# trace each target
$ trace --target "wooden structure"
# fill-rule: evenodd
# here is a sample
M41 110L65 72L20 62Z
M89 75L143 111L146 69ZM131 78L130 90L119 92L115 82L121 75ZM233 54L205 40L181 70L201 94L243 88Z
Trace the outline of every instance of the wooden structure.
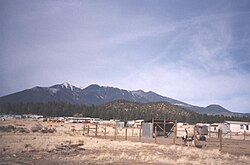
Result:
M177 132L177 121L171 121L165 118L153 118L152 121L146 122L142 124L142 136L145 137L155 137L160 136L169 137L174 131L174 135L176 138Z
M153 128L154 128L153 132L156 132L156 135L154 136L162 136L166 137L170 136L171 133L175 131L175 125L177 129L177 121L171 121L166 118L163 119L159 118L153 118L152 120ZM155 131L155 128L157 128L157 131Z
M88 124L86 125L84 125L83 128L83 134L81 135L85 135L85 131L87 131L87 136L91 135L90 134L90 130L92 129L96 131L93 132L95 133L95 137L97 137L98 129L98 125L91 125L95 127L90 127L90 125Z
M219 143L220 141L219 146L219 151L222 151L222 130L219 130Z

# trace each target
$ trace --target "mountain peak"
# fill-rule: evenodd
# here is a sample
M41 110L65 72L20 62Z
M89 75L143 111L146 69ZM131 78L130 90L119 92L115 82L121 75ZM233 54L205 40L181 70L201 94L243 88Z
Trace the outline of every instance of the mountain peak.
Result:
M63 85L67 88L72 88L72 87L71 83L67 82L62 83L64 84L60 84Z
M68 82L65 82L59 85L63 88L70 89L72 91L73 90L73 86Z
M217 111L215 112L230 112L230 111L219 105L215 104L210 104L212 105L208 105L205 109L209 110L209 111L213 112Z
M49 87L50 88L65 89L70 89L68 90L73 91L73 87L75 87L68 82L65 82L61 84L57 84Z

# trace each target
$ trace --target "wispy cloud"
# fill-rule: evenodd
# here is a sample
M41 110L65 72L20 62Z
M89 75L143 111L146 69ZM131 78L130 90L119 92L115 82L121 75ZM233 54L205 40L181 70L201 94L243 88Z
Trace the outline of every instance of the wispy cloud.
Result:
M213 3L209 2L201 3L197 1L178 2L164 1L145 1L141 2L129 1L40 1L4 1L0 1L2 26L0 28L2 34L0 54L1 63L0 78L1 95L7 94L37 85L48 86L56 83L68 81L79 86L86 86L92 83L98 83L102 85L116 86L121 88L151 90L190 103L204 106L211 103L219 103L231 110L238 111L248 111L247 106L250 106L247 102L250 98L248 86L250 70L249 46L250 42L249 1L238 2L232 1Z
M160 53L143 65L135 72L124 78L121 83L129 88L133 88L135 85L126 84L126 82L133 81L137 88L142 88L148 90L154 90L159 93L177 98L193 104L205 106L211 103L221 104L228 108L232 107L232 110L240 110L235 104L234 98L241 103L241 108L247 110L248 105L246 97L250 96L245 92L250 90L250 86L248 84L249 78L249 73L241 73L234 67L249 62L247 61L241 61L241 63L236 63L234 59L234 55L230 54L230 48L234 41L233 40L232 31L229 18L236 15L248 14L248 12L243 13L223 14L198 17L187 21L175 23L174 34L168 43Z

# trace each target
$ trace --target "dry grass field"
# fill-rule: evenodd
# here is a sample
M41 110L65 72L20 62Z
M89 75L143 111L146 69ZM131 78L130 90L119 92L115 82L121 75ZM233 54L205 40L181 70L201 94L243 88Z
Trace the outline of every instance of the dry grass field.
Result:
M168 138L157 138L157 144L154 143L154 139L146 138L142 138L140 143L138 136L138 130L134 129L132 138L132 130L128 130L128 140L125 142L124 134L124 130L118 130L118 134L116 140L114 140L114 133L112 127L107 127L107 137L105 140L103 134L103 129L99 126L97 139L92 129L90 132L90 136L82 136L82 124L51 123L27 120L13 120L11 121L0 121L0 126L12 125L18 128L26 128L31 131L33 126L41 126L54 128L57 131L52 133L32 132L27 133L20 131L4 132L0 132L0 164L85 164L224 164L249 164L250 160L250 141L223 139L223 149L220 153L218 145L218 139L214 138L209 139L205 147L201 149L193 147L183 146L181 138L176 140L177 145L173 145L173 140ZM76 131L72 131L73 127Z

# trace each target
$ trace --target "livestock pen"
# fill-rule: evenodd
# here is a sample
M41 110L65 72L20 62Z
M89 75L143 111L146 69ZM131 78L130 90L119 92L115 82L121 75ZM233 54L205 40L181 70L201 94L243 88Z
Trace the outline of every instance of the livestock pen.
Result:
M90 126L88 131L86 126L84 131L80 126L78 132L83 131L88 132L88 134L84 133L85 136L95 137L98 138L103 138L118 141L127 141L147 143L154 143L166 145L174 145L172 144L183 146L185 145L180 135L183 133L183 130L176 127L176 134L174 133L175 127L175 123L172 129L173 133L169 134L169 136L161 136L151 137L143 136L142 129L143 127L136 128L132 127L128 127L120 128L113 126L90 124L86 124ZM206 141L202 143L202 147L201 150L219 149L223 152L226 152L234 154L241 154L250 155L250 134L231 136L231 140L229 135L222 134L221 139L219 135L208 131L208 135L206 137ZM198 140L195 144L201 144ZM155 129L154 131L151 133L154 133ZM178 136L175 135L178 134Z

